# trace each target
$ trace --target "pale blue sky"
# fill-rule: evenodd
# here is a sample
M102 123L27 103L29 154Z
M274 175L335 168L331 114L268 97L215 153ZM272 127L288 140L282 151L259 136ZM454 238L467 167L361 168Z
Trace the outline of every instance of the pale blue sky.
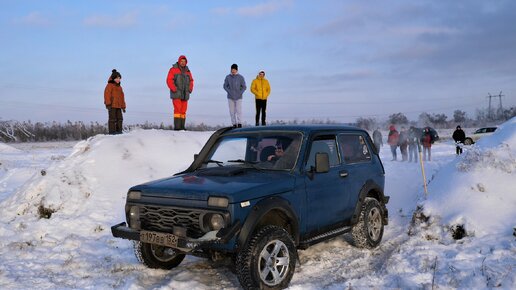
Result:
M268 119L329 119L350 123L360 116L386 119L389 114L402 112L414 120L422 112L447 114L451 118L453 110L460 109L473 116L476 108L486 108L488 93L497 94L503 90L503 105L516 106L516 1L297 1L293 0L257 1L1 1L0 15L0 118L4 120L61 121L76 120L105 122L108 117L103 105L103 91L111 69L116 68L121 72L127 105L126 124L147 121L172 123L172 107L165 81L168 70L181 54L187 55L195 81L195 86L187 114L187 122L215 124L230 124L226 96L221 84L232 63L237 63L249 86L259 70L264 69L273 89L268 104ZM247 123L254 123L254 98L248 89L244 95L244 118Z

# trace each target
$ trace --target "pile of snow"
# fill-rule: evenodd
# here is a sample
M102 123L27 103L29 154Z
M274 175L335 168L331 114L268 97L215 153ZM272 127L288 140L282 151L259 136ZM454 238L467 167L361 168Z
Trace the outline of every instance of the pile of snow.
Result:
M198 152L212 132L178 132L154 130L138 130L122 135L113 136L99 135L78 143L73 149L72 154L48 167L45 175L36 174L20 186L0 203L0 265L0 288L29 288L33 285L43 288L86 288L96 285L101 288L111 288L124 283L124 269L112 258L121 255L121 260L132 268L144 266L138 264L130 250L130 241L112 238L109 227L125 220L124 206L127 188L154 179L166 177L183 170L192 162L194 154ZM120 245L126 250L121 254ZM23 265L30 264L28 269Z
M483 138L458 158L440 170L430 184L428 200L423 203L424 215L440 220L440 223L451 227L459 225L463 227L467 235L480 237L488 235L500 235L505 236L513 234L513 229L516 225L516 193L514 195L516 175L516 117L500 126L494 134Z
M192 159L212 133L202 132L189 132L186 139L180 136L183 132L172 132L153 130L137 130L125 135L111 136L99 135L78 143L73 149L73 153L60 163L46 170L46 176L39 176L28 182L7 200L3 204L7 212L3 216L4 220L30 214L38 218L37 212L40 206L53 212L56 218L64 217L68 219L82 217L86 213L98 212L107 213L111 212L117 217L123 218L122 212L113 210L115 206L119 209L125 197L127 189L131 186L151 180L166 177L185 169L191 163ZM106 221L106 216L98 217L99 222Z
M1 143L0 141L0 153L4 154L5 153L16 153L20 151L20 150L17 149L4 143Z

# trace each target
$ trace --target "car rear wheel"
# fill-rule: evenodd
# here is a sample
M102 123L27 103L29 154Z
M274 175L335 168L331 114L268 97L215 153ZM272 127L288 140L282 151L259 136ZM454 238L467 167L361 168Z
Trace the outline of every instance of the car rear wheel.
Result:
M135 254L139 261L145 265L150 268L164 269L168 270L177 267L182 261L185 257L185 254L183 254L174 249L162 246L146 243L138 242L134 242L134 246Z
M382 210L380 204L375 198L366 198L361 211L358 223L352 227L352 232L353 242L355 246L362 248L375 248L380 242L383 236L384 228L382 215Z
M296 247L289 234L285 229L277 226L266 226L258 231L251 239L245 247L241 249L236 262L237 274L239 281L244 289L282 289L288 286L294 273L296 260Z
M467 145L472 145L474 143L472 139L468 137L468 138L465 139L464 144Z

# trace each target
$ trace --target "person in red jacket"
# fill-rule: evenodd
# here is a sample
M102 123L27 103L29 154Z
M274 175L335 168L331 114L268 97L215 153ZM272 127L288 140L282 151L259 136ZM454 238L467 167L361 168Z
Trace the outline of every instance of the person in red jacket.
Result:
M432 136L428 128L425 128L423 132L423 134L421 138L421 142L423 146L423 158L426 162L426 160L431 161L431 146L433 142ZM428 154L428 158L427 160L427 156Z
M114 68L111 75L108 80L108 83L105 88L104 95L104 103L108 112L108 130L109 134L121 134L123 127L123 117L122 112L125 113L126 109L126 105L123 90L121 86L121 74Z
M185 130L185 124L188 101L193 90L194 84L194 80L190 71L187 65L187 60L186 56L182 55L178 57L178 61L170 68L167 78L167 84L170 90L170 98L172 99L174 110L174 130Z
M393 158L391 161L396 161L397 159L397 153L396 151L398 146L399 138L399 134L394 125L390 125L389 130L387 143L390 145Z

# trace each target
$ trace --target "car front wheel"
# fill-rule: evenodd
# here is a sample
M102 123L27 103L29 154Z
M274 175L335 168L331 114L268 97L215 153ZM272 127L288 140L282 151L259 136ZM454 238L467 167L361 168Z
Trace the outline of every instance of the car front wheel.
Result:
M177 267L182 261L185 257L185 255L171 248L166 247L152 244L139 242L134 242L134 246L135 254L139 261L145 265L150 268L164 269L168 270Z
M472 145L474 143L472 139L470 138L466 138L464 142L465 145Z
M236 261L237 273L238 278L241 284L244 289L282 289L288 286L294 273L296 260L296 247L289 234L285 229L277 226L266 226L258 231L251 239L245 247L241 249Z
M382 211L380 204L375 198L366 198L361 211L358 223L352 227L352 232L353 242L357 247L362 248L375 248L380 242L383 236L384 227L382 217L383 216Z

